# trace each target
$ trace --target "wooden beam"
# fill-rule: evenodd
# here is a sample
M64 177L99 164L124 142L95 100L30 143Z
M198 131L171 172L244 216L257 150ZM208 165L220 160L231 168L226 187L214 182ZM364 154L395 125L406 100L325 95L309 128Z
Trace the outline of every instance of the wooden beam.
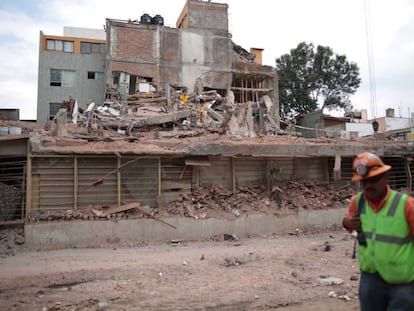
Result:
M117 171L117 199L118 205L120 205L122 201L121 192L121 184L122 182L120 169L119 168ZM122 166L121 163L121 157L117 157L117 167L120 168Z
M74 210L77 210L78 208L78 158L75 156L73 160L74 162L74 191L73 196L74 194Z
M30 152L29 153L27 157L26 172L26 209L25 218L27 219L32 216L31 215L32 205L32 160Z

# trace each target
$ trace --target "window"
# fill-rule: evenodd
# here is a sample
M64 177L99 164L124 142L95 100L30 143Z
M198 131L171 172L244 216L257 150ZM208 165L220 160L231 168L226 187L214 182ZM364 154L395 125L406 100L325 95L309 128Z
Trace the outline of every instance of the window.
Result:
M106 48L105 44L98 43L82 42L81 43L81 54L93 54L91 53L98 54L103 54L106 52Z
M50 86L71 87L75 87L76 85L76 71L70 70L65 70L51 69L50 74Z
M64 40L63 45L64 49L63 47L64 52L71 53L75 52L74 51L74 44L73 42L65 41Z
M103 72L98 72L88 71L87 76L88 79L99 80L103 80L104 77Z
M74 43L73 41L69 41L55 40L47 39L46 42L46 48L47 50L58 51L62 51L68 53L73 53L74 51Z
M81 54L89 54L90 52L90 43L81 42L81 48L80 50Z

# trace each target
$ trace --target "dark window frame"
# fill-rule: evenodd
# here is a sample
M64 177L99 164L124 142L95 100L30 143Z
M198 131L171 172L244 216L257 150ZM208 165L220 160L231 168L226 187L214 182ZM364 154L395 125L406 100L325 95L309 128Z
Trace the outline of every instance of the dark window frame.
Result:
M74 41L64 40L46 39L46 50L51 51L55 51L69 53L74 53Z
M105 73L101 72L93 71L88 71L87 74L87 79L90 80L103 80L103 74Z
M95 43L83 41L81 41L80 46L80 53L83 54L105 54L106 52L106 45L102 43Z
M53 69L54 68L50 69L50 86L67 87L76 87L76 72L75 70L71 70ZM66 82L71 80L64 79L65 72L70 73L74 73L75 75L74 83L72 84L66 84Z

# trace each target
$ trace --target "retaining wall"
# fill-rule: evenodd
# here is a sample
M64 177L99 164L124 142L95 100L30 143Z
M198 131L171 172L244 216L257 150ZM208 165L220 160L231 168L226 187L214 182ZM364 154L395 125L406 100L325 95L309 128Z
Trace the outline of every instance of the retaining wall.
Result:
M115 222L110 220L89 221L52 222L25 224L25 245L30 248L57 248L80 247L90 247L116 240L120 242L125 241L133 242L154 241L161 242L175 240L200 240L223 234L234 234L241 238L251 235L268 234L284 234L296 229L315 228L328 228L334 225L341 226L343 216L345 212L344 208L313 211L303 211L295 215L281 217L258 214L246 216L241 216L235 220L209 219L197 219L183 217L175 218L163 218L162 220L177 228L176 229L153 219L128 219Z

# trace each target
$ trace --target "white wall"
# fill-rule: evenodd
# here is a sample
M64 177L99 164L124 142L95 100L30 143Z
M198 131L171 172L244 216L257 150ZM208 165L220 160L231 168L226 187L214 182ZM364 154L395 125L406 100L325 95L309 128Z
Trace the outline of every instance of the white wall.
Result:
M63 29L63 36L81 38L85 38L101 40L106 40L106 32L102 29L81 28L77 27L64 26Z
M399 117L400 118L392 117L386 117L385 120L386 127L386 131L390 131L395 130L408 128L408 127L412 126L411 120L409 118L405 118Z
M375 134L374 133L373 128L371 123L345 123L345 127L346 131L354 131L358 132L359 135L357 136L361 137L371 135Z

